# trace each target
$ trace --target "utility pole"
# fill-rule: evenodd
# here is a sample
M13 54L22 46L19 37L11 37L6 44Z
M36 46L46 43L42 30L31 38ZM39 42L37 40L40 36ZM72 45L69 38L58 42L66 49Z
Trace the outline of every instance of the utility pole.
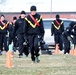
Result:
M50 14L50 18L52 18L52 0L51 1L51 5Z

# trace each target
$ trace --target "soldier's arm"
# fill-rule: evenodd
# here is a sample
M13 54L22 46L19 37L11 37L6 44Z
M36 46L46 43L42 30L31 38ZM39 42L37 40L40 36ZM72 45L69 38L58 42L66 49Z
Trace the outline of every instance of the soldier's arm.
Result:
M54 33L54 28L53 23L55 22L52 22L51 27L51 37Z
M64 32L64 22L62 20L61 24L62 22L61 28L62 26L62 32Z
M15 36L16 32L18 28L18 21L16 21L15 24L13 31L13 39Z
M44 29L43 20L41 18L40 25L41 37L43 37L45 32Z

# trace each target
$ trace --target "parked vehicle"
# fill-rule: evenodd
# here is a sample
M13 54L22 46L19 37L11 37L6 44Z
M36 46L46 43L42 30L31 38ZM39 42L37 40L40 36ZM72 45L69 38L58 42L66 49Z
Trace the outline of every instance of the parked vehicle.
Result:
M52 21L56 19L54 18L50 19L43 19L43 22L45 31L44 40L47 45L51 46L55 46L54 37L55 36L51 36L51 29ZM71 21L75 21L75 19L69 19L61 18L64 22L64 30L67 26L68 28L68 24L69 25Z

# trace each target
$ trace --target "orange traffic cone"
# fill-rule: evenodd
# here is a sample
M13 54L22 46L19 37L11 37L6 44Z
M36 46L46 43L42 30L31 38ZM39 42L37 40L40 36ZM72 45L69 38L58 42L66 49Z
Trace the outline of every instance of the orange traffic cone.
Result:
M10 52L11 57L13 57L13 52Z
M59 54L59 48L57 43L55 49L55 54Z
M70 55L74 55L74 50L70 50Z
M76 56L76 48L74 51L74 56Z
M9 50L11 54L11 57L13 57L13 47L12 42L9 46Z
M9 51L7 52L6 63L6 67L8 68L12 68L13 67L12 64L11 56L11 52Z
M70 51L70 55L74 55L74 45L70 40L70 46L71 50Z
M74 51L74 56L76 56L76 45Z

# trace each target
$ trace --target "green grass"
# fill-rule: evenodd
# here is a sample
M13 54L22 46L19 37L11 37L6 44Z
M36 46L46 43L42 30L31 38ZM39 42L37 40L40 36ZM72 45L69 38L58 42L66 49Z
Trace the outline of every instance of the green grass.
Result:
M76 75L76 56L66 55L62 54L54 55L56 54L50 55L41 55L40 57L40 61L41 59L40 63L31 64L30 54L28 58L27 59L24 55L22 58L18 58L18 54L16 52L14 56L12 59L13 65L15 67L11 68L7 68L5 67L6 59L6 55L4 55L0 56L0 75Z

